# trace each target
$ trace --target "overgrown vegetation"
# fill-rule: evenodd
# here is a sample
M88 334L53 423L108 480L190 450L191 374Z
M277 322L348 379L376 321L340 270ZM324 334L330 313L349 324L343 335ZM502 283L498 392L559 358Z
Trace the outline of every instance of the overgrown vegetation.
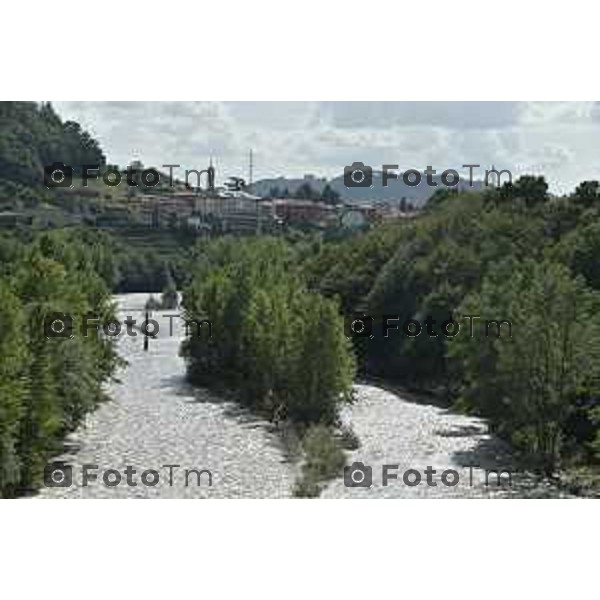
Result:
M64 435L76 428L88 411L93 410L103 398L102 386L112 375L119 361L110 342L102 337L74 335L71 339L49 336L49 327L52 313L67 313L73 320L74 328L78 327L84 314L91 313L106 318L111 316L110 292L100 275L102 267L94 253L85 243L69 241L59 231L41 235L28 244L23 244L11 238L3 239L0 245L0 307L0 422L0 497L10 497L40 484L45 460L58 449Z
M304 265L312 288L328 297L337 297L346 315L364 311L375 318L374 339L354 339L361 372L393 379L416 389L435 391L457 407L488 418L493 430L508 440L546 474L573 465L598 466L599 430L598 378L600 373L599 297L600 205L598 182L584 182L570 197L550 197L544 178L526 176L500 189L476 193L439 192L431 201L425 214L409 223L383 230L375 229L362 236L325 246ZM437 324L437 337L431 337L424 331L416 338L392 331L387 339L381 335L381 315L398 314L401 320L433 318ZM483 320L506 319L512 322L512 337L484 335ZM456 337L441 335L440 324L453 316L463 327ZM465 314L481 315L481 321L474 320L474 338L470 337Z
M333 478L340 476L346 463L342 445L332 428L319 424L309 428L303 438L302 446L304 457L302 468L301 478L297 481L293 491L294 497L317 497L321 493L324 483Z
M245 403L274 420L303 424L320 423L331 424L336 420L338 403L349 399L354 371L354 361L350 345L343 332L343 324L336 302L307 289L298 271L295 248L281 240L265 238L243 240L223 239L207 246L191 284L184 292L183 301L187 319L199 321L206 319L211 320L213 333L209 340L193 334L187 339L183 349L191 379L206 384L221 382L238 389Z
M534 467L548 474L574 466L597 469L600 448L598 386L600 371L600 273L597 262L600 239L599 185L586 181L569 197L551 198L544 178L524 176L511 185L478 193L439 192L421 217L371 229L365 234L330 241L308 236L292 240L218 241L196 252L196 277L184 296L189 318L210 318L217 333L210 342L188 339L185 350L191 376L202 383L218 380L236 385L245 401L273 418L323 425L318 438L336 421L339 398L348 396L353 362L340 335L343 327L336 310L347 316L363 312L375 317L374 337L352 340L360 372L400 382L405 386L442 395L450 406L487 418L493 431L510 441ZM304 447L313 456L306 459L298 494L310 495L319 489L321 466L318 456L335 456L331 445L305 440ZM397 314L401 321L434 319L437 336L381 335L381 315ZM509 320L512 335L488 335L484 320ZM453 338L442 334L440 324L452 318L461 324L461 332ZM465 315L479 315L471 337Z
M308 290L299 269L302 244L292 245L282 240L265 238L244 240L224 239L208 244L199 255L191 285L185 290L183 300L187 319L199 321L209 319L213 332L211 339L192 331L183 346L190 379L205 385L219 385L236 389L242 402L284 428L293 428L300 434L305 455L302 480L295 491L296 495L307 496L318 495L322 480L341 474L345 459L339 443L333 434L341 404L350 400L355 364L349 341L344 336L342 319L336 302Z

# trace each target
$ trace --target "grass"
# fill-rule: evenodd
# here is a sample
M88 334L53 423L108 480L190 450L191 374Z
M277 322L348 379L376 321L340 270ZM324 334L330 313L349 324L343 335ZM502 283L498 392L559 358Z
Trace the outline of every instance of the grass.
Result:
M560 474L560 482L562 486L575 495L590 498L600 498L600 467L580 467L578 468L571 468L566 470Z
M304 456L304 461L302 466L301 475L294 488L293 495L299 498L315 497L319 496L326 481L342 475L346 460L341 439L335 432L333 428L319 424L310 427L304 436L302 442L302 448Z

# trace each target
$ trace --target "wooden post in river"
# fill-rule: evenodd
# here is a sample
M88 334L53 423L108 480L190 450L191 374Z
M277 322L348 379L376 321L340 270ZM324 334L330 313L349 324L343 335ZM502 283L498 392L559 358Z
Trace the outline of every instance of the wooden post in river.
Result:
M146 311L145 316L145 324L143 332L144 336L144 351L148 351L149 346L148 333L148 325L149 315L148 311Z

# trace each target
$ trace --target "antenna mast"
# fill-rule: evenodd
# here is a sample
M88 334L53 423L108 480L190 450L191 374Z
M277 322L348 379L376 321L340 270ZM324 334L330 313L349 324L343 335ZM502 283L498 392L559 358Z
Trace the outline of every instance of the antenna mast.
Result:
M253 182L253 151L254 150L250 149L249 154L249 186L252 186Z

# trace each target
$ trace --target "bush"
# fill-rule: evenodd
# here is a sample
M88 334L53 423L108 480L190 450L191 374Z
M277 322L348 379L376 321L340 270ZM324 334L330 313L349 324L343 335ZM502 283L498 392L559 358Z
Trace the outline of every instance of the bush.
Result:
M319 496L323 482L342 475L346 460L342 447L332 428L321 424L317 424L310 427L306 433L303 442L304 459L301 477L294 489L294 497L314 497Z

